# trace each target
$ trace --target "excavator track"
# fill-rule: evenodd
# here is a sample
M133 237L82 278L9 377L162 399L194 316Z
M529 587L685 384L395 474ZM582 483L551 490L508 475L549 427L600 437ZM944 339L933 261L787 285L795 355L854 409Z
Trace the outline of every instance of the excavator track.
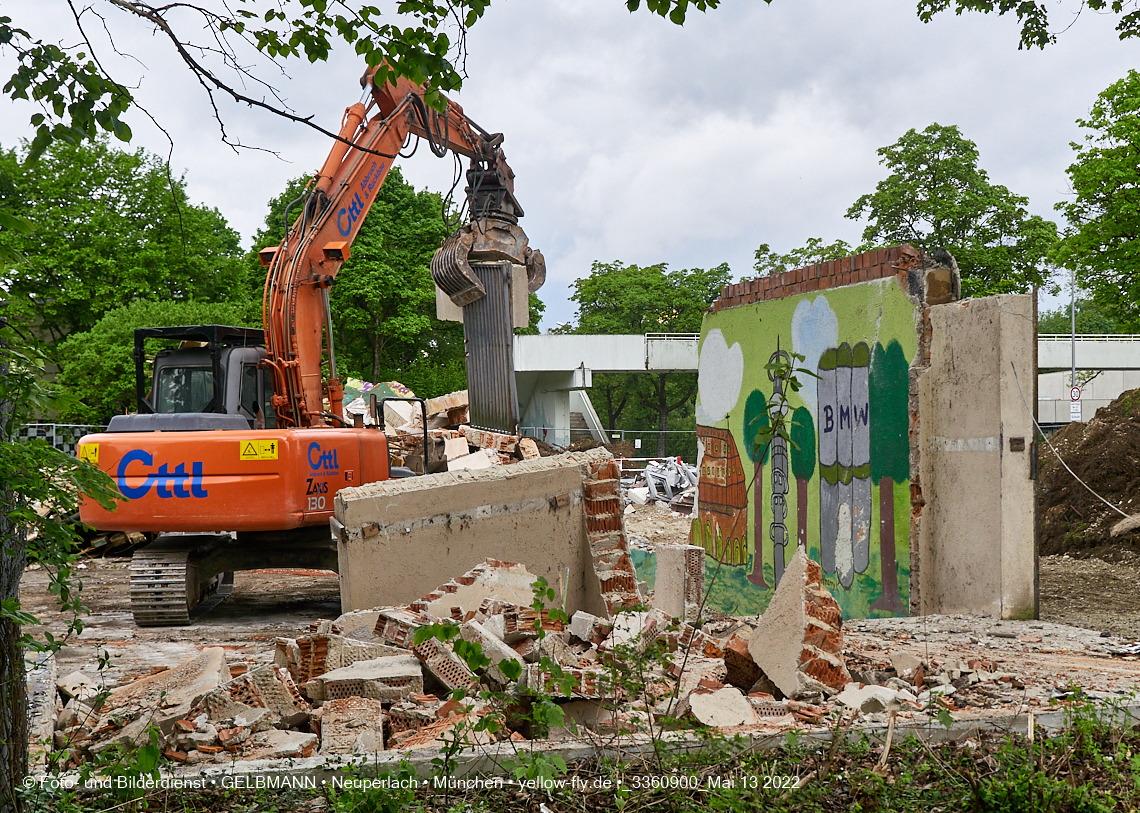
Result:
M134 554L131 561L130 578L131 609L137 626L183 626L217 606L233 591L233 571L219 573L201 583L199 579L197 560L211 548L210 544L203 545L203 537L199 535L171 535L159 540Z

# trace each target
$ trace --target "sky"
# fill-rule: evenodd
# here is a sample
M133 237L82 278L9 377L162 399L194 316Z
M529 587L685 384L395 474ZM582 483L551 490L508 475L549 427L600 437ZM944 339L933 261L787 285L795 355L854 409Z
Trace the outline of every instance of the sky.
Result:
M505 133L504 149L516 174L516 194L527 215L520 223L547 261L545 329L573 319L572 284L598 261L705 268L728 262L735 278L751 277L753 251L763 242L783 253L813 237L859 243L864 224L843 217L850 205L886 176L876 151L912 128L953 124L978 145L981 165L993 180L1030 199L1030 212L1057 220L1053 205L1070 195L1065 169L1074 158L1070 143L1084 137L1075 119L1086 116L1098 93L1135 66L1140 42L1117 40L1113 19L1085 12L1046 50L1019 51L1016 20L990 15L941 15L928 25L917 20L914 0L729 0L706 14L692 13L683 28L643 11L631 15L620 0L497 0L469 34L465 88L455 96L469 116L489 131ZM193 201L219 209L248 244L288 179L315 171L328 151L330 139L310 129L254 109L219 103L229 136L256 149L233 150L223 144L208 99L162 38L101 0L88 0L107 25L88 12L83 18L99 57L174 141L138 110L128 116L136 145L170 156ZM362 61L346 46L334 51L325 64L250 62L299 112L336 131L345 107L358 100ZM80 39L65 0L4 0L4 14L36 36L72 45ZM399 165L416 188L447 191L455 165L422 149ZM8 148L31 135L30 104L0 99L0 145ZM1067 26L1074 1L1049 3L1056 28ZM1042 296L1042 308L1068 299ZM0 72L12 63L0 55Z

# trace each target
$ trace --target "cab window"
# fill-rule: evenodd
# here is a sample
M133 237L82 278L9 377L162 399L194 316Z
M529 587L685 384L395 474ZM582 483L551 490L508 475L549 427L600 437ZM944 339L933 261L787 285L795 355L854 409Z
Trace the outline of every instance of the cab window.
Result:
M156 413L190 413L203 412L214 396L214 377L210 367L163 367L159 370L155 391L153 408Z

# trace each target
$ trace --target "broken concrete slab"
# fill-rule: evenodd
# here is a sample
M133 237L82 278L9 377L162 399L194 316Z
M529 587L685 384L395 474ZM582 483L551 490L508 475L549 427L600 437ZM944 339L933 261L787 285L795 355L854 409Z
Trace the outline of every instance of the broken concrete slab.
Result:
M541 455L536 443L532 438L524 437L518 441L518 448L524 460L538 459Z
M101 709L104 714L116 710L130 708L171 708L184 705L197 705L204 695L231 679L225 658L225 650L220 647L208 647L196 656L171 669L139 679L127 685L113 690L108 696Z
M484 469L501 464L497 454L486 450L480 450L464 456L448 460L447 467L449 472L464 470L473 470Z
M922 665L922 661L914 655L902 650L894 650L889 653L889 658L892 666L895 670L899 677L905 678L914 675L917 669Z
M419 627L433 623L433 619L425 613L419 612L413 612L406 607L386 607L377 611L377 620L373 635L382 643L405 649L411 649L415 632Z
M653 606L665 612L672 618L677 618L689 623L694 623L703 597L705 551L702 547L689 545L658 544L655 549L657 564Z
M100 692L100 686L94 678L81 671L75 671L66 676L56 679L55 685L60 694L66 699L74 698L86 702L90 701Z
M272 665L264 665L229 680L204 696L201 705L212 719L228 719L255 709L269 709L285 725L297 725L308 719L311 709L299 691L288 669Z
M821 568L799 548L786 568L781 581L749 642L749 652L759 667L786 696L794 697L803 690L814 690L813 683L818 683L833 692L842 690L852 680L842 656L842 615L839 606L821 582Z
M461 431L469 444L481 449L509 454L513 454L517 448L520 437L487 430L479 429L469 425L461 427Z
M431 638L413 647L412 651L432 676L451 692L457 689L473 690L477 684L477 679L464 662L447 646L436 638Z
M477 471L457 471L378 482L340 490L335 497L336 518L344 530L338 533L342 604L347 611L413 602L466 568L487 558L524 563L535 577L544 577L549 585L560 585L566 569L571 574L563 601L568 614L582 608L596 615L608 614L594 569L583 504L591 464L613 460L604 448L587 452L545 457ZM624 575L635 580L630 562ZM414 534L415 545L408 547L407 539ZM432 556L418 555L424 550L434 551ZM529 607L533 596L522 603Z
M748 699L741 691L734 687L726 687L715 691L695 690L687 696L687 709L697 721L709 727L720 728L756 724L756 715Z
M362 697L391 702L406 698L412 693L423 693L423 673L419 660L406 652L400 655L383 657L372 660L355 662L349 666L327 672L303 684L304 693L315 703L350 697Z
M451 461L470 455L470 449L467 440L463 437L445 439L444 444L444 455L449 464Z
M434 398L428 399L426 403L426 410L429 416L447 412L457 408L469 406L469 400L468 391L465 389Z
M381 643L360 641L339 635L316 634L308 636L303 636L297 639L298 659L296 670L290 670L297 683L304 683L326 672L352 665L359 661L373 660L377 658L406 654L404 649Z
M384 750L384 738L383 729L385 719L382 702L377 699L357 697L330 700L314 713L313 720L319 729L320 754L371 753Z
M524 660L502 640L489 632L478 622L471 621L463 624L460 630L461 637L468 642L477 643L481 646L483 654L491 660L491 664L487 669L487 675L501 685L506 686L516 682L505 675L500 666L505 660L517 663L521 669Z
M316 734L276 729L272 729L255 735L253 739L253 749L244 756L249 759L274 759L301 758L311 756L317 745L318 739Z
M883 712L899 706L900 698L897 690L885 686L871 685L863 685L852 683L836 696L836 700L846 706L865 714Z
M528 571L525 565L493 559L487 559L462 575L448 581L408 606L411 611L425 613L435 619L446 620L463 620L477 611L487 614L504 611L486 606L489 601L507 608L528 607L534 599L533 587L536 577Z

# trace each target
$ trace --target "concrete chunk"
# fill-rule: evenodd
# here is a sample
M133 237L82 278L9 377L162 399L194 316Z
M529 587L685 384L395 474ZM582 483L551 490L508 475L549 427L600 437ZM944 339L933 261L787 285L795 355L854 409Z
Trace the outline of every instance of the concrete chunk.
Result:
M706 726L718 728L756 724L756 717L750 702L739 690L733 687L726 687L712 692L694 691L688 697L688 707L694 718Z
M353 663L352 665L325 673L304 684L303 688L307 696L316 703L349 697L362 697L391 702L405 698L411 694L423 692L423 675L420 662L409 653Z
M498 456L493 452L488 453L488 450L481 450L455 459L449 459L447 465L449 471L454 471L470 469L484 469L499 464ZM466 444L465 439L462 443Z
M473 621L462 624L460 631L461 637L468 642L480 644L483 652L491 661L491 665L487 669L487 674L498 683L505 686L517 682L510 679L501 671L500 666L504 661L512 661L523 667L523 659L502 640L489 632L479 623ZM520 670L520 680L522 673L526 670Z
M105 713L109 711L129 707L165 708L198 703L204 695L231 679L226 663L224 648L210 647L176 667L138 680L111 692L101 710Z
M470 448L467 441L464 437L457 437L444 440L444 455L448 462L470 455Z
M264 665L230 680L204 696L202 705L212 719L228 719L251 709L265 708L271 710L285 725L295 725L307 720L311 710L309 704L305 701L287 669L271 665Z
M320 744L320 754L373 753L384 749L384 739L383 728L385 719L382 702L377 699L357 697L329 700L314 713L313 720L319 726Z
M787 567L769 605L750 640L748 649L757 665L786 696L793 697L818 683L832 691L842 690L851 680L842 655L842 615L837 603L821 582L820 566L808 558L802 550L798 550Z
M703 565L705 552L701 547L689 545L658 544L656 548L657 567L653 606L663 611L672 618L678 618L690 623L694 622L702 599L704 578Z

